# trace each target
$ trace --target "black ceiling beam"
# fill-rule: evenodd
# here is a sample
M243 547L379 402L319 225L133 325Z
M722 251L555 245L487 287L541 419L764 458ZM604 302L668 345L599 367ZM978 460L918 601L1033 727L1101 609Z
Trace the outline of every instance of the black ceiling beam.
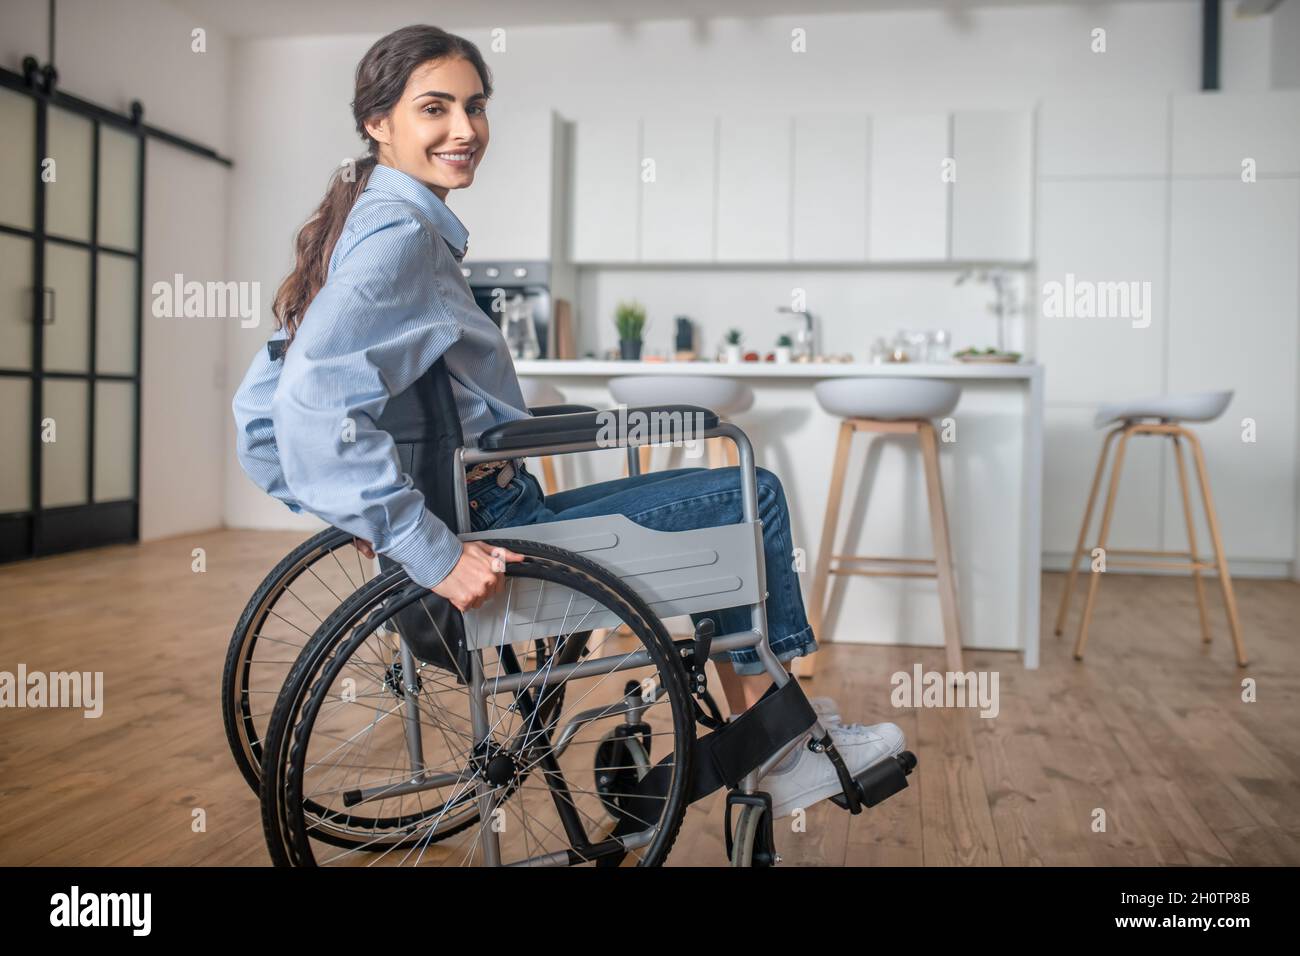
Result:
M1221 23L1220 0L1202 0L1202 91L1216 91L1220 89Z

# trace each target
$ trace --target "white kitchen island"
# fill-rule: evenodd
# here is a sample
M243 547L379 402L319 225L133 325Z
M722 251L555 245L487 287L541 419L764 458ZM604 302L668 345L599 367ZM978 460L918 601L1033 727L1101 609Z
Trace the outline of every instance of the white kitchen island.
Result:
M811 386L819 380L837 377L925 377L952 380L962 386L962 397L952 417L951 440L940 443L941 465L955 560L964 647L1022 652L1026 669L1038 667L1043 453L1043 367L1035 364L901 364L650 362L584 360L515 362L520 378L541 377L563 391L566 401L611 408L608 380L619 375L728 376L743 378L756 393L753 408L733 418L753 443L757 463L780 476L790 506L796 561L802 548L803 594L808 600L828 494L829 474L841 420L820 409ZM932 556L924 475L916 441L902 436L861 434L854 439L835 553L925 558ZM831 578L822 640L940 647L944 643L940 609L934 580L840 575ZM626 456L620 449L559 457L559 479L566 488L622 476ZM684 460L679 448L672 467L705 465L706 459ZM655 468L668 466L666 446L656 449Z

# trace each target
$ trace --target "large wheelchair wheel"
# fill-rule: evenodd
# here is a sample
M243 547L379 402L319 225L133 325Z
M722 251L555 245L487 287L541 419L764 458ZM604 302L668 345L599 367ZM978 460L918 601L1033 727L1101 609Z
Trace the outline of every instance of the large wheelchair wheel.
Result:
M608 571L577 554L537 542L493 539L527 558L507 565L502 591L489 602L508 637L489 632L487 608L464 615L472 650L466 679L429 665L416 665L414 681L402 667L411 663L385 625L428 594L398 569L381 575L338 607L303 650L272 713L263 758L261 795L264 827L272 860L280 865L460 865L486 863L571 865L586 862L658 864L668 855L685 811L695 724L685 670L662 624L634 591ZM635 739L655 746L657 785L651 793L625 794L591 786L598 752L613 728L634 726ZM617 820L609 812L609 800L617 800Z
M271 710L296 657L313 633L340 604L375 576L374 561L364 558L352 545L353 535L330 527L308 539L283 558L262 581L239 618L228 647L223 672L221 692L223 719L230 750L239 770L255 794L259 788L262 742Z

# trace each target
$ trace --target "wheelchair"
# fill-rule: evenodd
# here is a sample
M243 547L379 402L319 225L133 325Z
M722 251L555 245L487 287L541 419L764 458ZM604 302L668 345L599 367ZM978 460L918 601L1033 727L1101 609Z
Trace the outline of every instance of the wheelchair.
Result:
M777 864L771 797L758 788L764 774L801 745L830 759L842 788L831 800L855 815L904 789L917 760L906 750L851 776L796 680L787 673L768 646L764 558L753 451L742 430L702 407L675 405L603 411L563 407L493 427L467 448L455 423L429 445L435 472L424 489L431 509L466 539L501 545L525 557L507 564L501 589L483 606L464 612L409 579L400 565L383 568L346 596L302 643L283 677L272 711L241 716L249 680L233 680L223 695L227 708L241 715L231 742L257 782L268 852L276 865L659 865L669 857L688 805L726 788L725 848L732 866ZM619 514L473 531L465 468L484 461L624 448L634 474L639 444L716 437L732 440L738 450L743 519L735 524L676 532L650 530ZM708 693L705 666L712 655L753 647L773 682L760 702L727 723ZM281 580L292 583L351 544L327 530L280 563ZM263 639L249 641L278 585L268 579L248 607L230 647L236 673ZM751 627L735 634L716 634L711 611L748 607ZM612 416L669 424L673 431L607 435ZM691 636L673 639L664 620L689 615L695 622Z
M377 561L364 558L353 545L353 534L333 527L317 532L282 558L263 579L241 612L228 645L222 673L221 695L223 724L230 752L238 770L255 794L259 793L263 738L272 707L298 654L316 629L346 598L377 575ZM536 417L596 409L577 405L548 405L529 409Z

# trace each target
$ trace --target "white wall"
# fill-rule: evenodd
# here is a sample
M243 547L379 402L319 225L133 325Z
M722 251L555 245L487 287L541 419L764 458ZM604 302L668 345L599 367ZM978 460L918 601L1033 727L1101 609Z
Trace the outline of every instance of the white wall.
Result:
M1300 88L1300 0L1285 0L1272 14L1271 36L1272 42L1270 69L1272 87L1278 89Z
M152 315L150 290L155 280L170 283L176 273L202 281L222 279L226 272L226 208L230 171L225 167L158 140L149 140L146 161L147 186L145 231L143 393L142 411L141 538L145 540L222 526L224 504L225 442L230 416L227 394L224 323L231 320L216 318L162 318Z
M229 50L226 38L164 0L58 0L55 49L59 88L117 111L126 112L131 100L139 98L145 105L145 121L225 152L228 138L227 93ZM5 0L0 6L0 65L18 72L24 55L33 55L44 64L48 59L48 3L44 0ZM208 30L206 53L191 53L191 31L198 26Z
M1220 86L1223 90L1237 92L1257 92L1271 89L1271 62L1278 53L1272 42L1274 15L1240 16L1237 12L1237 0L1223 0L1220 9Z
M141 455L141 537L146 540L221 525L223 506L224 443L229 419L222 320L153 319L148 292L154 281L180 272L188 278L220 280L226 273L226 168L152 139L147 149L144 272L145 302ZM162 0L59 0L56 17L55 57L60 89L123 113L134 98L144 103L146 122L227 152L229 49L223 36L208 29L205 53L191 52L191 30L204 25ZM48 4L43 0L6 0L0 7L0 65L17 72L26 54L48 61Z
M1040 97L1196 90L1200 80L1200 2L1053 5L717 20L505 28L505 50L494 50L488 30L460 31L479 45L493 70L496 92L490 113L504 123L510 110L554 109L567 118L614 114L662 114L737 111L807 112L1031 108ZM809 308L823 318L823 347L864 355L872 337L904 327L949 327L960 344L993 338L992 322L982 310L990 290L969 284L954 290L951 270L582 269L577 305L581 351L613 345L609 314L618 298L638 297L650 308L650 348L668 349L674 313L699 319L707 351L730 325L744 325L754 346L770 348L776 335L793 328L793 321L774 312L796 286L808 289ZM234 278L260 280L266 301L291 264L291 237L319 199L332 166L361 149L348 110L354 66L376 35L256 40L240 44L234 67L232 150L238 164L232 181L230 263ZM1225 21L1223 86L1255 88L1268 73L1270 35L1266 27ZM284 526L301 521L261 494L241 474L231 452L228 464L226 521L231 525ZM229 332L230 390L271 327L269 313L259 330ZM1093 28L1107 30L1106 53L1090 51ZM793 29L806 31L807 53L790 52Z

